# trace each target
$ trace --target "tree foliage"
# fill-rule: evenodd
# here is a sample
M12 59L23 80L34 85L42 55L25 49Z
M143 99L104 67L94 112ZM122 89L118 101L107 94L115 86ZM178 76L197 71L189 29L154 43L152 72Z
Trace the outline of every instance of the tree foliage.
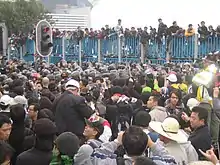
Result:
M9 34L14 33L20 33L18 32L26 33L30 32L31 28L32 30L36 24L39 20L46 19L51 19L46 15L47 11L42 4L42 3L36 0L28 0L30 1L22 0L16 0L14 1L0 1L0 22L5 22L9 32Z

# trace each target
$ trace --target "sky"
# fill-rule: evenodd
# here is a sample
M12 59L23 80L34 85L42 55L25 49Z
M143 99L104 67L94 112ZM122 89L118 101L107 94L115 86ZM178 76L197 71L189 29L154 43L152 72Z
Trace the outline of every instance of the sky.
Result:
M122 23L123 27L142 27L147 26L158 27L158 18L162 18L164 23L171 27L173 21L177 21L178 25L184 28L186 28L191 22L197 29L198 23L204 20L207 26L212 25L215 27L220 24L220 20L218 17L220 14L219 5L220 7L220 0L183 0L185 1L179 0L100 0L92 10L91 16L92 24L92 28L99 29L107 24L112 27L117 25L117 21L119 18L122 19Z

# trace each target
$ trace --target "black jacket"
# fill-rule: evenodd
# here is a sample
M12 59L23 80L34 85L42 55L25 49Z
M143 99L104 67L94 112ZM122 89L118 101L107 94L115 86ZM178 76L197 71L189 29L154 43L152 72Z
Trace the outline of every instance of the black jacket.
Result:
M12 158L12 162L11 160L12 165L14 165L16 161L17 156L21 153L23 152L23 144L25 136L25 128L24 123L20 123L16 124L14 123L12 126L12 130L9 137L9 143L15 150L15 152Z
M52 108L55 114L55 121L58 131L59 135L60 134L64 132L71 132L77 135L78 136L82 136L84 131L85 123L85 118L89 118L94 112L85 102L85 100L83 97L74 95L70 92L69 91L65 91L61 96L54 101L53 108Z
M17 158L16 165L49 165L52 159L53 140L53 138L43 139L38 139L38 137L35 143L35 146L31 149L20 154Z
M202 126L198 128L190 135L188 140L191 141L192 144L196 150L198 154L199 158L199 160L203 160L205 159L199 151L199 149L200 149L205 152L205 151L210 149L211 147L211 136L209 132L210 132L208 128L209 127L205 125L203 126Z

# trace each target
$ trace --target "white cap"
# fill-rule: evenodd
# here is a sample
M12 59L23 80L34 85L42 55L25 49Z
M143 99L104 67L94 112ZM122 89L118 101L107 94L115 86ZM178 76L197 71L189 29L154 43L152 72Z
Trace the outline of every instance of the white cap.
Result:
M191 111L193 108L193 107L198 106L200 102L196 99L195 98L191 98L187 101L187 105Z
M167 77L167 81L168 80L173 83L177 82L177 76L175 74L171 74Z
M69 80L65 85L65 88L71 87L75 87L79 89L80 87L80 86L79 82L73 79Z
M11 97L7 95L3 95L0 99L0 104L5 106L10 105L13 99L12 97L11 99Z

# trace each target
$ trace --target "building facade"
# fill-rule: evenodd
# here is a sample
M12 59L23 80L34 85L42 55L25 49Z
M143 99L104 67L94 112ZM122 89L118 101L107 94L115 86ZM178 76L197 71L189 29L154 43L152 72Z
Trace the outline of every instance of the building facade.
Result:
M45 7L51 12L50 14L54 23L53 26L53 28L57 28L60 30L73 30L78 29L76 28L80 26L82 29L86 28L90 28L91 24L91 14L92 4L87 0L53 0L53 2L51 5L51 0L41 0Z
M91 24L91 7L80 7L64 5L57 5L55 9L50 14L54 23L53 26L53 28L57 28L60 30L75 30L76 28L80 26L82 29L86 28L90 28Z

